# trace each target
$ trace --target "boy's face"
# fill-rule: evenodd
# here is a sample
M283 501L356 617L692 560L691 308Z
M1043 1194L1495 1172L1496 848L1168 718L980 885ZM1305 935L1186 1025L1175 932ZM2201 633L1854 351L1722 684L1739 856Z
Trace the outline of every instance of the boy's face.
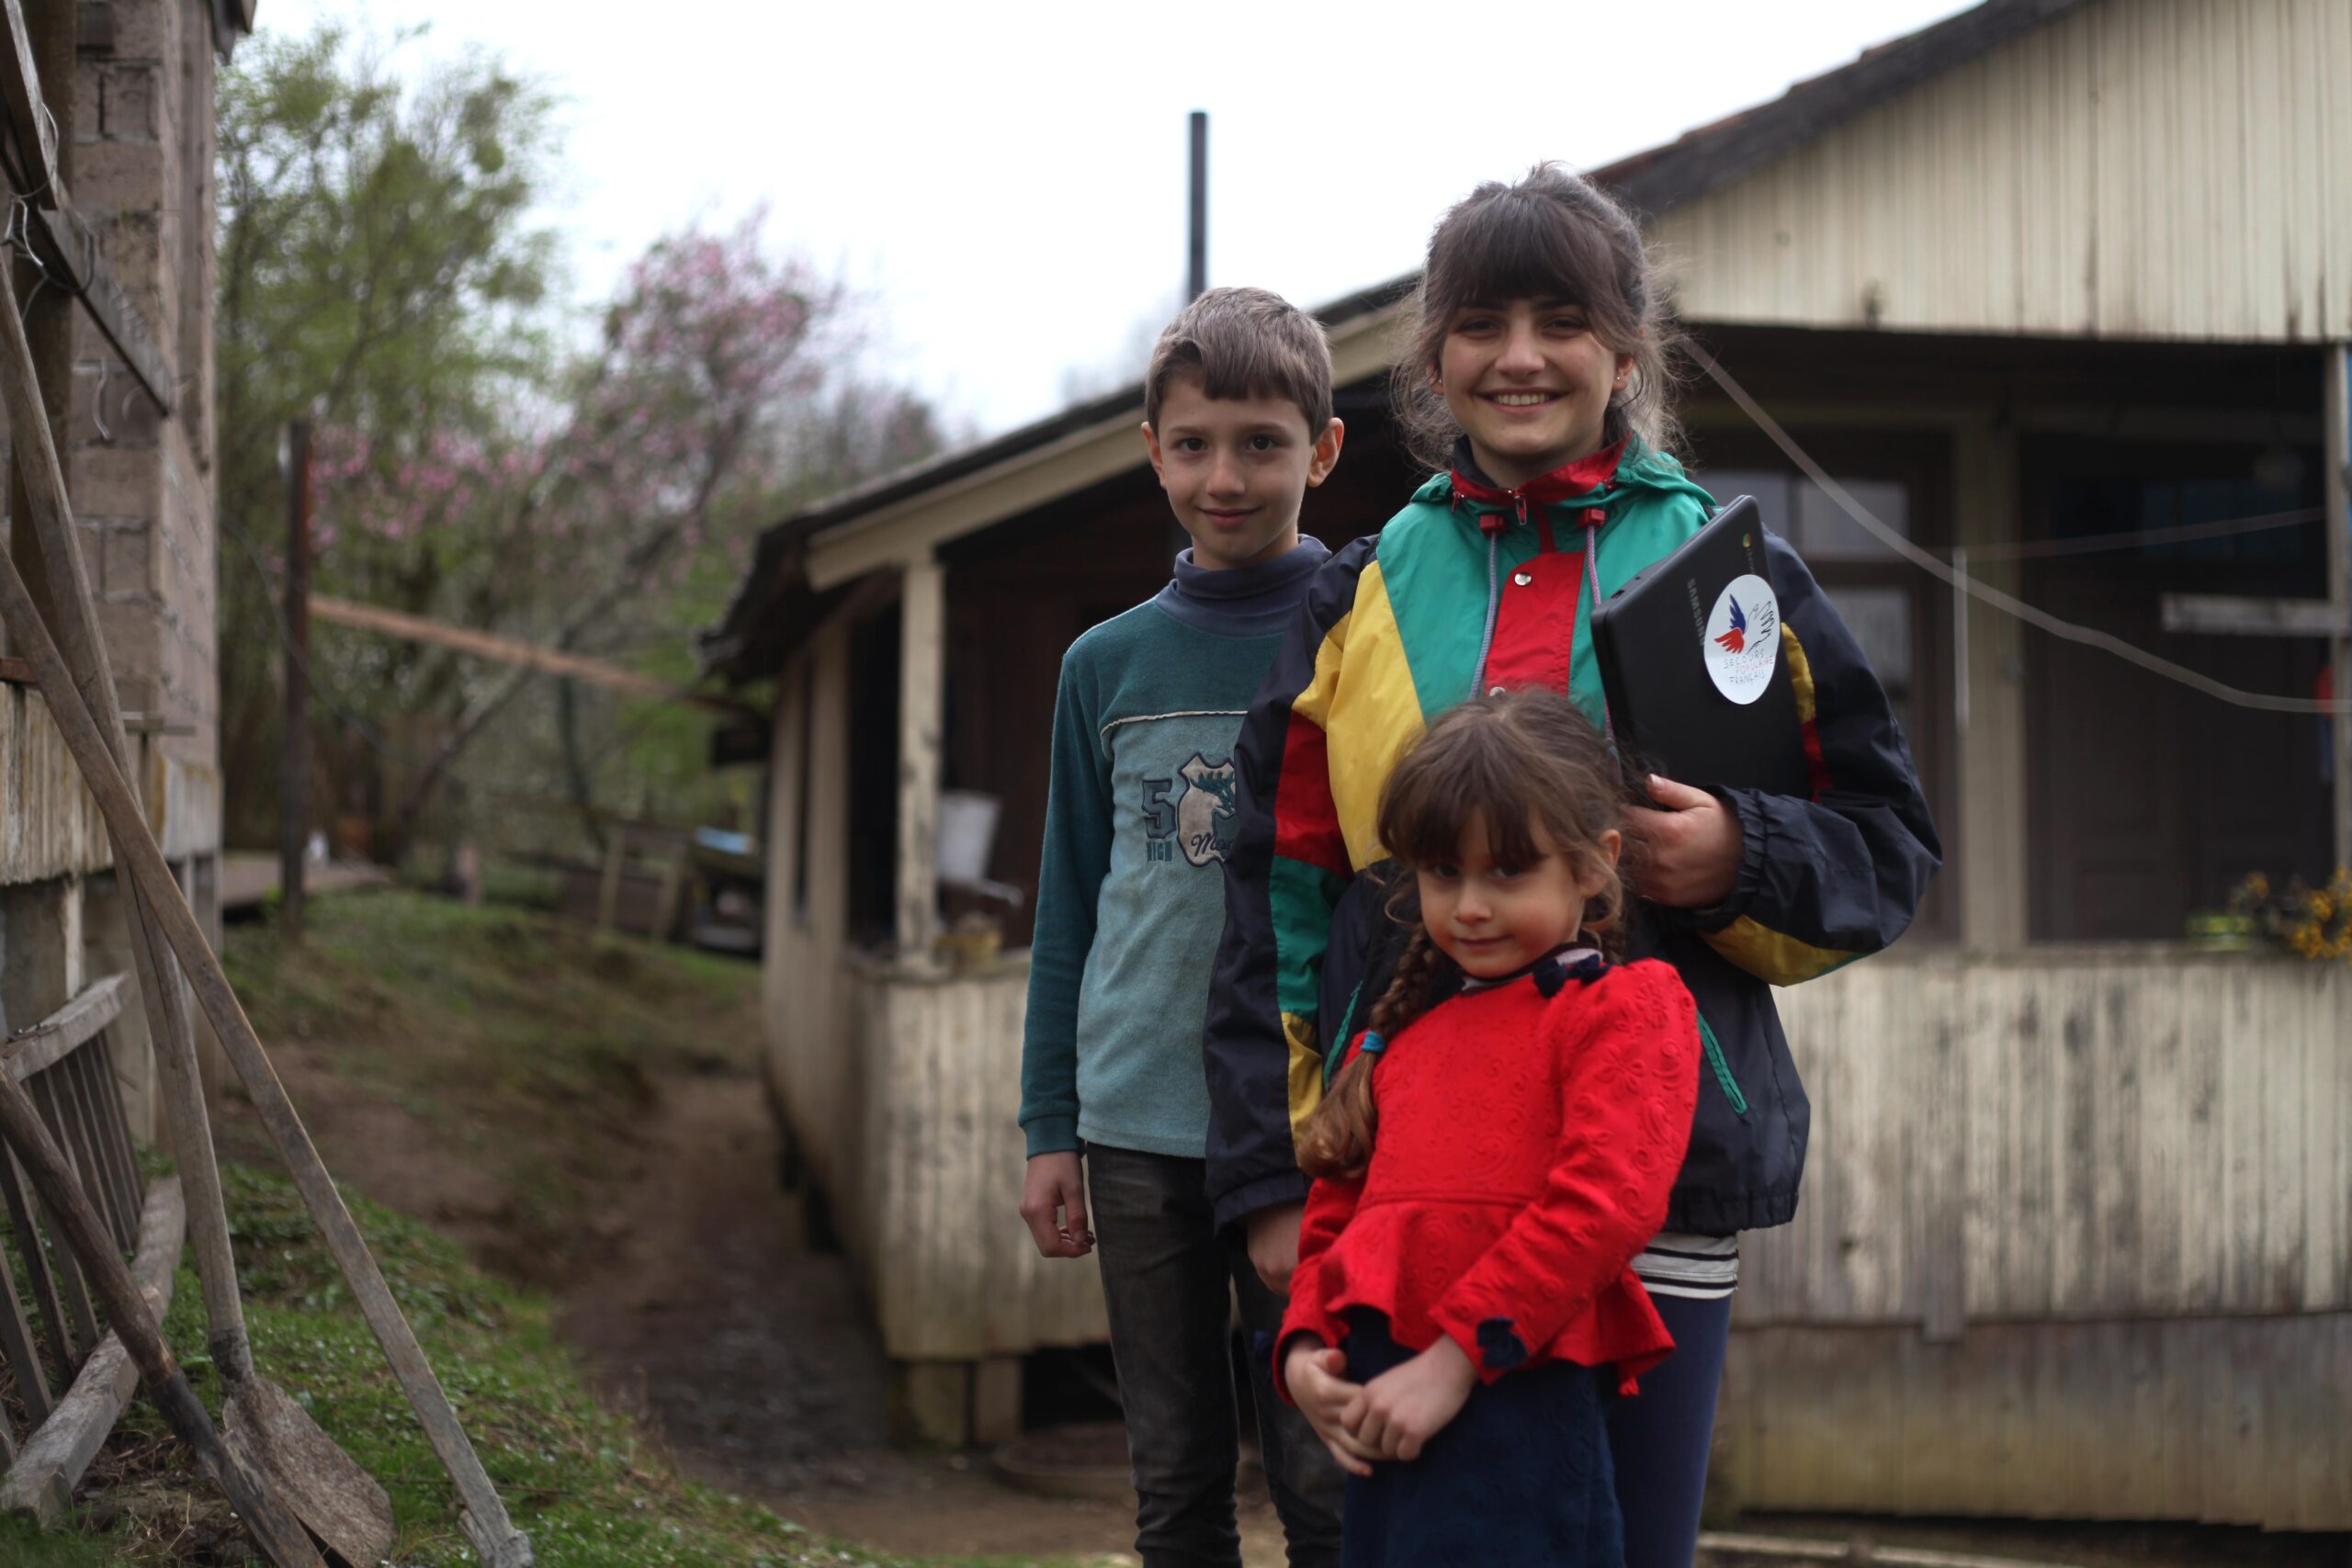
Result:
M1149 457L1178 521L1192 539L1193 564L1210 570L1233 569L1272 559L1296 546L1298 516L1306 488L1322 483L1337 462L1343 434L1343 423L1334 417L1323 432L1310 433L1298 405L1283 398L1209 399L1197 373L1172 376L1162 395L1157 430L1149 421L1142 427Z

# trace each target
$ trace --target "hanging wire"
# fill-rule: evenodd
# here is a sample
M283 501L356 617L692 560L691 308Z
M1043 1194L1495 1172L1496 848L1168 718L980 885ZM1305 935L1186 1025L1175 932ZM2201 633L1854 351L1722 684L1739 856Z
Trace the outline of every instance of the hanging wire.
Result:
M2076 538L2030 541L2003 545L1973 545L1966 547L1970 558L1986 560L2036 559L2130 549L2278 530L2324 521L2325 508L2312 507L2206 523L2121 531Z
M1686 348L1703 370L1796 467L1855 522L1890 549L1939 581L1990 606L2061 639L2100 649L2160 676L2233 705L2259 711L2323 716L2352 716L2352 694L2325 699L2288 697L2244 691L2145 650L2112 634L2064 620L1962 571L1917 545L1863 508L1697 342L1686 341Z

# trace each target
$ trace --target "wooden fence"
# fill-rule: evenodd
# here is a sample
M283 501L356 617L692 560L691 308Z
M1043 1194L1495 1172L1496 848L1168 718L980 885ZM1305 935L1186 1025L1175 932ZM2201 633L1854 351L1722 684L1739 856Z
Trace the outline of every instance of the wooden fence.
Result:
M115 1336L99 1334L89 1287L48 1209L32 1191L14 1152L0 1145L0 1198L7 1215L7 1247L0 1250L0 1383L12 1398L0 1401L0 1509L27 1509L50 1521L59 1514L137 1383L137 1370ZM125 1117L107 1032L124 1007L129 983L116 975L94 984L48 1020L0 1044L0 1067L23 1084L149 1300L157 1323L168 1309L186 1227L177 1179L145 1181ZM20 1447L12 1410L21 1410L25 1431Z

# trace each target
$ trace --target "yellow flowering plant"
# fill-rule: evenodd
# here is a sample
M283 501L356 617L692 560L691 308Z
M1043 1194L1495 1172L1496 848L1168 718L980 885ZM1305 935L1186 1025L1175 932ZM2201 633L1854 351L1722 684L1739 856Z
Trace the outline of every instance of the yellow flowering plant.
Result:
M2248 919L2256 931L2289 953L2310 960L2352 962L2352 869L2339 866L2326 883L2314 888L2295 878L2282 890L2274 889L2267 875L2258 872L2248 874L2229 896L2229 911Z

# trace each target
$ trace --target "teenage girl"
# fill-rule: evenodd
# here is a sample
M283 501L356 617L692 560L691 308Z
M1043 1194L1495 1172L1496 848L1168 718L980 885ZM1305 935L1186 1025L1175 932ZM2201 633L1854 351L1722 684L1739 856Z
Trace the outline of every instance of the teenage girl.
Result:
M1599 949L1623 915L1619 772L1600 732L1564 697L1534 689L1468 701L1441 716L1389 778L1377 823L1382 840L1410 872L1419 918L1395 974L1298 1143L1301 1165L1314 1178L1277 1360L1283 1384L1351 1475L1341 1533L1345 1568L1394 1564L1615 1565L1623 1551L1602 1412L1618 1383L1661 1359L1672 1342L1630 1265L1660 1224L1690 1132L1700 1052L1693 1003L1674 970L1655 959L1613 967Z
M1436 472L1378 535L1353 542L1321 569L1237 747L1240 805L1204 1044L1212 1104L1207 1177L1219 1224L1245 1229L1252 1259L1271 1283L1288 1279L1305 1191L1293 1132L1322 1096L1329 1062L1388 983L1400 947L1380 908L1396 874L1374 818L1393 760L1442 712L1475 693L1534 686L1567 694L1604 732L1609 724L1589 631L1590 607L1697 531L1713 506L1667 450L1669 326L1638 228L1611 199L1576 175L1546 164L1515 185L1486 184L1445 215L1434 231L1395 389L1404 425ZM1636 947L1676 969L1697 1004L1702 1083L1688 1148L1661 1229L1635 1262L1677 1348L1608 1418L1633 1568L1687 1568L1693 1552L1742 1230L1785 1224L1795 1206L1810 1114L1770 993L1886 946L1906 927L1941 852L1905 743L1860 650L1792 548L1766 538L1782 637L1815 786L1808 799L1648 779L1649 805L1626 813Z

